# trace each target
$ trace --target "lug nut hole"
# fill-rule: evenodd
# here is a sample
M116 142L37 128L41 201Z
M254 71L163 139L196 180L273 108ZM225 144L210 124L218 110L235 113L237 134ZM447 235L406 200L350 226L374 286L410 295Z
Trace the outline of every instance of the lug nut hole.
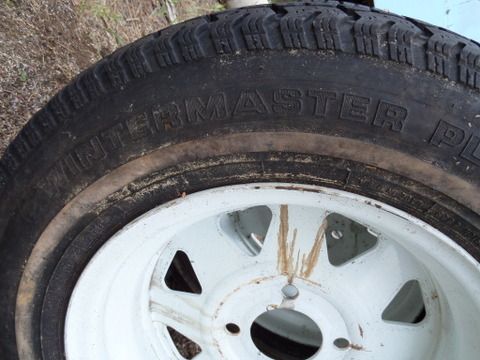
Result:
M338 338L336 340L335 338L334 342L333 342L335 346L340 349L345 349L349 347L350 345L350 341L344 338Z
M228 332L233 335L236 335L240 333L240 328L237 324L231 323L227 323L225 327Z

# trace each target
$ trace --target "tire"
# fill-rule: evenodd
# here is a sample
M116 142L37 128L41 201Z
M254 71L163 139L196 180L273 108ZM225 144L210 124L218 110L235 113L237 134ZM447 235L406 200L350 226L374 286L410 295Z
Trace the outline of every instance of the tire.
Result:
M64 336L65 318L71 294L84 269L103 244L128 223L161 204L208 189L239 184L275 182L322 186L357 194L387 204L425 222L453 240L474 259L480 262L480 44L435 26L363 6L332 1L251 7L200 17L147 36L113 53L82 73L33 117L4 153L0 163L0 333L1 359L65 359Z

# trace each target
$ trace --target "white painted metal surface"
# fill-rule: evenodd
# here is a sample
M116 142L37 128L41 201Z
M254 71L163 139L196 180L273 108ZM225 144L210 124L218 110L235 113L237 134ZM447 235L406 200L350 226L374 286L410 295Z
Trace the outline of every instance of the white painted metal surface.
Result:
M407 359L438 360L453 359L478 360L480 323L480 265L450 239L424 223L394 208L370 199L336 190L311 186L284 184L250 184L214 189L189 195L154 209L125 227L107 242L88 265L76 286L68 309L65 331L67 360L94 359L182 359L167 332L166 325L172 327L200 345L203 351L194 359L268 359L254 345L249 330L252 323L260 314L275 308L294 309L306 315L320 327L323 338L321 349L312 359L379 359L400 360ZM322 231L325 216L333 211L367 226L378 236L377 246L341 266L330 265ZM220 223L225 213L265 204L272 210L272 219L258 257L243 251ZM426 310L426 318L418 324L395 323L382 320L382 312L403 285L414 278L421 284ZM165 284L164 275L178 249L188 254L202 287L201 295L170 290ZM288 299L283 290L290 277L300 293ZM337 338L347 338L351 346L341 349L333 344ZM235 335L225 329L227 323L238 324L241 333Z
M375 6L380 9L387 10L400 15L412 17L435 25L440 26L480 42L480 27L478 24L478 19L480 15L480 0L400 0L374 0Z

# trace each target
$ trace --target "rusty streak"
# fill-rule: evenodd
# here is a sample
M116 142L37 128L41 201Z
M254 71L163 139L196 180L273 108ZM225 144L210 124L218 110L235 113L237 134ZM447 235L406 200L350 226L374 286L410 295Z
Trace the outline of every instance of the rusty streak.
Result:
M351 343L349 346L351 349L360 351L364 351L365 349L362 345L356 344Z
M295 257L295 251L297 235L297 229L294 229L291 243L288 239L289 226L288 205L280 205L280 223L278 235L278 261L277 266L280 273L288 276L288 282L292 283L295 277L300 277L306 279L311 276L316 265L317 265L322 245L323 245L327 223L325 219L317 231L314 243L308 254L301 254L299 249ZM300 264L300 258L301 260L301 267Z
M280 210L280 224L278 236L278 269L280 273L284 274L288 273L288 232L289 228L288 217L288 205L281 205Z
M302 266L301 277L306 278L310 277L317 263L319 258L320 252L325 236L325 232L327 225L326 218L319 228L317 232L314 244L308 255L303 254L302 262Z
M300 255L299 250L295 260L294 252L296 243L297 229L294 229L291 243L288 242L289 223L288 214L288 205L281 205L280 210L280 225L278 237L278 268L281 274L287 275L289 283L292 283L294 278L298 272Z
M292 243L290 244L288 257L287 261L288 269L287 267L288 283L290 283L291 284L298 271L299 261L300 255L300 251L297 252L296 262L294 267L294 253L296 241L297 233L297 229L294 229ZM288 243L287 246L288 248Z

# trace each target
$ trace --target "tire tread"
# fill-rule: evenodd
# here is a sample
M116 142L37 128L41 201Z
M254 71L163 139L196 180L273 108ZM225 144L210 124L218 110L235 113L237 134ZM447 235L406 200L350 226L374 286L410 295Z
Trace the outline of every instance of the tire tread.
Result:
M409 66L438 75L474 90L480 91L480 44L444 29L416 20L388 13L362 5L330 0L321 0L310 2L281 5L276 4L237 9L200 17L161 30L114 52L77 76L73 81L50 100L45 107L35 114L8 147L0 160L0 193L24 161L56 131L59 126L69 121L76 113L100 100L110 92L124 89L131 82L143 78L164 68L226 54L272 50L292 50L297 49L329 51L377 58Z

